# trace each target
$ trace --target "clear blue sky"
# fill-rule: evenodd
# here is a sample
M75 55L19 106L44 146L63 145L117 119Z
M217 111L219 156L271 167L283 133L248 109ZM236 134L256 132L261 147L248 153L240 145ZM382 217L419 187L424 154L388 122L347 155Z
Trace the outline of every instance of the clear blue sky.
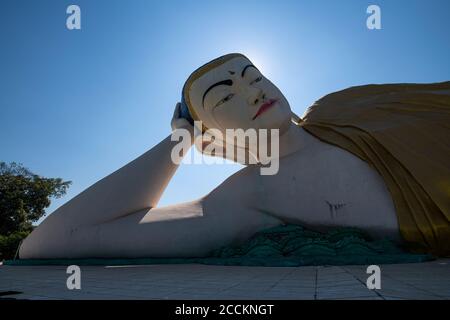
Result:
M262 0L216 1L150 1L51 0L43 1L2 0L0 8L0 160L21 162L37 174L73 180L73 184L65 197L53 203L49 212L100 179L146 151L170 133L170 120L185 79L198 66L222 54L233 52L245 53L284 93L294 111L301 115L306 107L325 94L353 85L398 82L434 82L450 80L450 0L413 1L409 0L373 1L356 0L336 1L266 1ZM184 165L180 168L163 196L162 205L195 199L207 193L232 173L238 170L239 166ZM66 9L71 3L81 6L82 30L66 30ZM366 29L367 8L371 3L381 6L382 30Z

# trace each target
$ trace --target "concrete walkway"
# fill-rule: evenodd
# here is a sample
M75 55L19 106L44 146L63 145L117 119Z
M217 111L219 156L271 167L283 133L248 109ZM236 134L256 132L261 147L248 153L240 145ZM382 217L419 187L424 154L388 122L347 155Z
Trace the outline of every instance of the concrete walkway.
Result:
M65 266L8 266L0 265L0 299L177 299L379 299L450 299L450 259L430 262L413 264L381 265L381 290L369 290L366 286L367 275L366 270L367 266L351 266L333 267L329 266L309 267L245 267L198 265L156 265L134 266L81 266L81 290L68 290L66 286L67 275ZM7 291L21 292L15 294Z

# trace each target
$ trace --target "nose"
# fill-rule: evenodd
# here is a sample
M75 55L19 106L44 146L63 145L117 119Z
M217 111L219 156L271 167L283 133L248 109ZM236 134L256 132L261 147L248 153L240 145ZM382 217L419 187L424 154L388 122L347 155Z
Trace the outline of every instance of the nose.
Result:
M251 105L257 105L259 104L266 99L266 95L261 88L252 88L248 98L248 103Z

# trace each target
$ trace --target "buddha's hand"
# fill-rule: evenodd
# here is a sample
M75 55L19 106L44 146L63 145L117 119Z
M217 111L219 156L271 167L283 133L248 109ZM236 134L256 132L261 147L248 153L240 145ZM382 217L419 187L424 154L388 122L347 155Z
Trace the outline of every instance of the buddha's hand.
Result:
M175 107L174 113L171 122L171 127L174 132L177 129L183 128L188 130L192 132L194 128L193 127L186 118L182 117L181 112L181 103L178 102Z

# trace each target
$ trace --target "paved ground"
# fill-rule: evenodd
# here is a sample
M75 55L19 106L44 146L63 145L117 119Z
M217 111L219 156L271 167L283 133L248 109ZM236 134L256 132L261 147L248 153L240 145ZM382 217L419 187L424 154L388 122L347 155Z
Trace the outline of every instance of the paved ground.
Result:
M381 290L368 290L366 286L366 266L321 267L288 267L284 268L264 267L242 267L195 265L159 265L107 267L81 266L81 290L68 290L66 286L67 275L65 266L0 266L0 298L31 299L379 299L450 299L450 259L424 263L381 266ZM18 291L23 293L17 294L5 295L5 291Z

